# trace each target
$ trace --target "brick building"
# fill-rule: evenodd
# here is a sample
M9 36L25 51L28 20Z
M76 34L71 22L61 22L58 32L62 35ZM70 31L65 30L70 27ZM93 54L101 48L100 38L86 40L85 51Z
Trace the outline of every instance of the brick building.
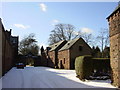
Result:
M2 58L2 75L3 75L14 66L15 62L15 59L17 55L18 51L18 37L15 37L11 36L11 28L10 31L7 31L6 29L6 32L4 27L0 18L0 32L1 30L2 37L0 37L2 41L2 43L0 43L0 47L2 47L2 51L0 51L1 54L0 54Z
M67 42L68 41L61 41L59 42L49 46L48 48L47 46L47 50L48 62L48 66L57 68L58 66L58 50L64 46Z
M120 4L119 4L116 9L111 13L109 17L107 17L109 23L110 37L110 58L111 56L110 60L111 59L110 63L111 62L112 73L112 77L113 85L119 87L120 87Z
M48 48L47 46L47 54L46 54L48 62L48 66L51 67L55 68L70 69L74 69L74 65L75 59L77 56L86 55L91 55L91 49L89 45L81 38L76 38L78 39L74 39L69 41L61 41L52 45L51 44Z
M0 19L0 77L2 77L2 24Z
M91 55L91 49L89 45L81 38L76 38L78 39L71 40L66 43L59 51L58 53L58 57L59 65L58 63L59 68L70 69L74 69L75 67L74 66L75 58L79 56L86 55Z

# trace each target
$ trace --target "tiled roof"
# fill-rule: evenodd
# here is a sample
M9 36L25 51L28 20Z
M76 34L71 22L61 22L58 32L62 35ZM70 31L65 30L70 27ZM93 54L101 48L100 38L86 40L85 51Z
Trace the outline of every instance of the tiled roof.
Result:
M72 40L71 40L66 43L59 51L65 50L71 48L69 47L73 46L73 44L74 44L80 39L82 38L77 38Z
M64 40L62 41L61 41L52 45L48 46L52 49L49 50L52 51L56 50L59 46L60 45L64 42L66 41Z

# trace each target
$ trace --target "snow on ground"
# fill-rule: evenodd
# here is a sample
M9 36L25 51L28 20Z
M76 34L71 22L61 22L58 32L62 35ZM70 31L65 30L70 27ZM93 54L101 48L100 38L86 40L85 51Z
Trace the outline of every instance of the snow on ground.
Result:
M86 81L85 82L78 80L80 79L76 78L75 70L70 70L54 69L46 67L26 67L23 69L18 69L15 67L13 67L7 74L0 79L0 82L2 79L2 88L116 88L114 87L110 84L110 80L106 80L102 81L101 80Z

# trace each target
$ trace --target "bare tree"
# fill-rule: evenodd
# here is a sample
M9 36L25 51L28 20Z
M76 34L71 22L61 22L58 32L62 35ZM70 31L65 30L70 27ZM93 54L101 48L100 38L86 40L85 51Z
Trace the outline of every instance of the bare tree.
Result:
M60 41L57 35L52 31L51 30L52 34L50 34L49 41L50 44L56 43Z
M106 46L109 46L109 33L108 29L102 28L101 31L100 31L98 36L97 39L102 51L103 51Z
M77 37L77 36L79 36L74 33L75 31L75 27L73 25L69 24L57 24L56 26L55 24L55 29L51 31L51 33L49 39L49 43L52 44L58 42L62 40L70 40Z
M87 43L91 45L92 47L93 45L93 39L94 41L93 36L91 33L84 33L80 31L76 32L78 31L75 31L75 27L73 25L69 24L57 24L56 26L55 24L55 29L51 31L51 33L49 39L49 43L52 44L53 44L62 40L69 40L74 39L78 37L79 37L83 38L86 42Z
M76 37L74 38L79 37L80 37L84 39L86 43L90 45L91 47L94 46L94 38L92 34L92 33L81 32L81 31L80 29L77 33L76 31Z
M71 40L73 36L74 39L77 35L76 36L74 32L76 31L74 31L75 27L73 25L67 24L66 27L66 33L68 37L67 36L67 40Z
M92 34L90 33L84 33L80 36L85 40L86 43L92 46L95 46L93 45L94 43L94 39Z

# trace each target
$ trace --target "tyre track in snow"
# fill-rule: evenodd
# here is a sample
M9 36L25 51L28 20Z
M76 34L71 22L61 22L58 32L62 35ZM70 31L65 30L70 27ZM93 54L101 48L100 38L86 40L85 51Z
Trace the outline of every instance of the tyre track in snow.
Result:
M25 81L23 73L23 70L19 71L21 72L21 77L22 83L21 88L24 88Z
M62 70L54 69L46 67L25 67L24 69L20 69L12 68L3 78L4 86L3 84L4 88L101 88L103 84L102 84L98 86L92 85L94 84L89 85L86 83L85 85L82 81L78 80L79 79L75 77L75 71L71 70ZM108 87L112 87L109 83L109 86L103 86L107 88ZM99 84L98 82L95 83Z

